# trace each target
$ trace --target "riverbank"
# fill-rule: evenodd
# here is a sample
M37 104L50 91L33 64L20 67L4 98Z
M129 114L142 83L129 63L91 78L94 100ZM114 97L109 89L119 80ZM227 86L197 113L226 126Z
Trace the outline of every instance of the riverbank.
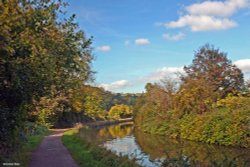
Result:
M62 138L63 143L67 148L70 152L74 160L82 167L92 167L96 166L101 167L140 167L133 161L128 159L128 157L118 156L110 151L109 151L104 148L102 148L89 141L85 140L84 138L80 138L79 133L79 129L75 129L65 132ZM104 126L104 121L103 123L99 123L99 126ZM97 126L97 123L94 125Z
M152 113L139 113L135 121L136 128L141 131L152 134L162 135L171 138L177 138L184 139L206 143L210 144L214 144L228 146L241 147L250 148L250 139L249 122L249 118L250 110L241 108L230 111L225 109L206 113L202 114L188 114L178 117L178 113L173 111L166 112L164 119L158 115L152 115Z
M134 124L129 122L114 125L106 126L99 127L95 128L86 127L79 130L79 135L80 139L84 139L84 141L88 141L96 146L101 146L107 150L111 151L117 155L122 155L127 156L131 159L135 159L137 163L145 167L149 167L172 166L232 166L233 163L235 166L239 166L246 167L250 165L250 150L237 147L228 147L202 143L185 140L177 139L170 139L165 136L155 135L151 135L147 133L143 133L134 129Z

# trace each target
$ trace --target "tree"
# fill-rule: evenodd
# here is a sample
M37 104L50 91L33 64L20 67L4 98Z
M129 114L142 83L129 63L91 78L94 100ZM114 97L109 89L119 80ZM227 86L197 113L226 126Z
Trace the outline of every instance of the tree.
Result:
M241 91L244 85L243 75L240 69L233 65L230 60L228 60L225 53L221 52L217 49L208 45L205 45L198 50L195 55L193 62L190 66L184 67L186 74L181 77L183 82L176 96L175 102L177 110L181 113L187 113L194 112L200 114L204 112L211 111L213 105L216 105L216 101L227 96L230 93L237 93L237 91Z
M68 96L70 90L75 89L87 81L91 81L92 77L91 64L92 60L91 45L91 39L86 38L84 32L80 30L74 20L75 14L67 19L60 11L64 4L61 0L56 1L46 0L9 0L0 2L0 86L0 120L1 124L0 137L1 146L5 148L12 147L16 143L10 143L18 141L18 134L22 129L23 122L27 120L29 115L28 112L32 112L35 107L33 101L45 101L42 99L52 99L60 95ZM0 148L1 153L4 148Z
M109 117L112 119L117 119L131 117L132 115L132 110L129 106L121 104L120 105L116 105L112 107L111 108L109 112Z
M109 103L109 93L108 93L102 88L86 85L82 85L80 88L73 91L71 101L75 112L80 113L92 119L104 119L107 112L105 111L108 111L107 107L107 103Z
M250 91L250 80L249 78L246 82L246 86L249 91Z
M175 95L178 89L178 79L166 78L157 83L153 84L151 83L147 83L145 87L146 91L147 92L140 97L139 97L136 104L134 108L134 115L135 121L138 126L143 126L150 122L160 122L167 119L169 113L174 109L175 99Z
M182 116L183 114L196 113L200 114L209 111L211 111L211 107L214 101L215 102L216 102L218 97L218 93L213 90L214 87L207 82L205 78L196 79L186 78L184 83L181 85L180 89L176 94L174 98L175 106L176 111L181 115L178 116Z
M177 90L178 90L177 85L178 85L178 81L171 78L165 78L158 83L154 84L148 83L145 88L146 88L145 99L145 103L147 106L147 108L154 108L156 109L158 114L161 115L161 114L173 109L174 105L174 96Z
M186 82L191 79L193 80L197 80L204 79L207 84L212 86L214 88L212 88L214 92L220 92L221 97L225 97L228 93L233 93L234 91L238 91L242 88L244 83L242 71L234 65L232 63L228 58L227 60L227 55L224 53L219 51L219 49L215 49L214 47L207 44L199 49L195 54L195 58L190 66L185 66L184 69L187 75L188 76L186 76L182 78L185 83L186 80Z

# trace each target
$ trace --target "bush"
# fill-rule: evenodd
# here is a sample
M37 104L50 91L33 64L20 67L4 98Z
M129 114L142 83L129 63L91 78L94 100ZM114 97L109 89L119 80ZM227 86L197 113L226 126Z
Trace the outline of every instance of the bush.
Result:
M30 136L43 134L47 132L48 130L48 128L46 126L31 122L26 122L24 125L24 132L25 136Z
M140 124L136 123L137 127L139 127L143 131L150 133L164 135L175 138L179 137L185 139L204 142L207 143L212 144L227 145L245 147L250 147L250 132L249 128L250 118L250 109L245 109L244 107L236 110L232 112L228 109L219 110L202 114L187 114L179 118L174 118L174 111L168 112L173 114L167 119L161 121L157 121L157 117L153 115L152 111L150 116L146 113L144 113L146 118L142 119L143 123Z
M48 130L47 127L38 124L33 122L25 122L24 125L23 131L20 131L18 135L17 133L16 136L19 136L18 140L19 144L20 142L19 147L15 147L16 150L15 151L8 154L4 155L0 157L1 162L16 162L20 163L21 166L27 166L32 153L39 145L42 141L45 135L48 134Z
M217 102L217 106L221 108L226 108L230 110L231 111L238 110L236 109L242 108L246 109L246 110L250 108L250 99L249 97L245 97L241 95L236 96L232 96L231 94L229 95L224 99L222 99Z

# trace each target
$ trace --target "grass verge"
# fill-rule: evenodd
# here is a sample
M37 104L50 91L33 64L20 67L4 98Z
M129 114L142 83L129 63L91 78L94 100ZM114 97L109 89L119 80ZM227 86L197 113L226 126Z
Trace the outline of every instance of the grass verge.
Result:
M77 128L69 131L65 132L62 138L63 144L67 147L71 154L73 158L81 167L140 167L134 161L130 160L126 157L118 156L110 151L109 151L104 148L102 148L79 137Z
M27 167L29 162L31 158L32 153L40 144L45 136L50 134L51 132L49 131L43 132L45 133L29 136L27 136L27 139L25 143L23 143L23 144L18 152L14 154L13 160L10 161L14 162L13 161L18 163L23 167Z

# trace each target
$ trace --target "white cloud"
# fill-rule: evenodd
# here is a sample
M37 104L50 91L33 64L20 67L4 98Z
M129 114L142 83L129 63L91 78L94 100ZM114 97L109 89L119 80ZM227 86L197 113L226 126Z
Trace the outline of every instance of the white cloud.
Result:
M242 60L235 61L234 64L239 68L245 73L250 73L250 59L240 59Z
M236 26L237 24L233 21L226 18L220 19L216 18L212 16L207 16L203 15L199 16L193 15L186 15L182 17L181 17L176 21L172 21L168 23L165 24L166 27L175 28L187 27L187 26L191 28L192 31L200 31L217 30L221 30L231 28Z
M123 88L127 87L131 85L129 82L130 81L124 80L118 80L120 81L116 81L109 84L100 84L99 86L104 88L106 90L112 91Z
M210 0L199 3L195 3L189 6L185 7L186 13L186 14L182 16L176 21L173 21L163 24L167 27L171 28L175 28L190 27L192 31L204 31L219 30L223 30L231 28L236 26L238 24L237 23L229 18L231 16L241 9L249 6L249 0L228 0L221 2L223 1L208 1Z
M163 34L162 37L167 40L172 41L178 41L184 38L185 36L185 34L180 32L180 33L172 35L170 34Z
M183 67L164 67L162 68L157 70L146 76L139 79L140 80L146 82L154 82L159 81L169 76L174 76L179 73L184 73Z
M102 45L104 46L100 46L96 48L97 51L106 52L110 51L111 49L111 47L107 45Z
M213 16L224 17L228 17L232 15L240 9L248 6L248 0L228 0L223 2L219 1L206 1L199 3L193 4L189 6L186 7L187 12L192 15L202 15Z
M140 39L136 39L135 42L136 45L145 45L150 44L150 43L149 39L145 38L138 38Z

